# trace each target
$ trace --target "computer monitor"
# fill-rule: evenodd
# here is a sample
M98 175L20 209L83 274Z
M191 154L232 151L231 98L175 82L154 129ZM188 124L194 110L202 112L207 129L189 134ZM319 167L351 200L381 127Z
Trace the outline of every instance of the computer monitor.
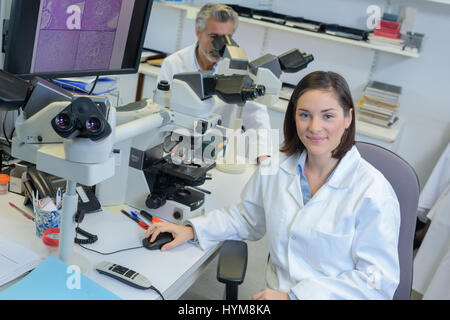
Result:
M5 56L4 70L25 79L29 79L35 76L44 78L110 75L115 74L136 73L138 69L152 4L153 0L12 0L9 28Z

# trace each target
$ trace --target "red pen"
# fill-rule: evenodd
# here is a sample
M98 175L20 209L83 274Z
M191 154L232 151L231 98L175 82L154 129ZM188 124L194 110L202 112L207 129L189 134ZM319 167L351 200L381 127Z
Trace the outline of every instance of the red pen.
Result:
M11 206L19 211L24 216L28 219L34 221L35 221L35 219L23 210L22 209L17 207L17 206L10 202L9 201L10 206Z
M126 211L122 209L121 212L125 214L128 217L137 223L138 223L139 226L146 230L150 227L149 226L143 222L138 219L134 217L129 213Z

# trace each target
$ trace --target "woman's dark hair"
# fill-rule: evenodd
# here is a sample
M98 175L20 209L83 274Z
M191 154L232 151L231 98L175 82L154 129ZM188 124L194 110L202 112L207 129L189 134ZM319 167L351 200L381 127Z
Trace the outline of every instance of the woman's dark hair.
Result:
M302 153L305 147L299 138L297 132L295 118L298 99L306 92L312 90L324 90L334 92L338 100L339 104L343 109L345 117L349 115L350 109L352 114L352 120L348 129L346 129L337 148L332 153L332 157L340 159L345 155L347 151L351 149L355 142L355 120L354 105L349 87L345 79L339 74L333 72L315 71L303 77L294 90L292 94L285 114L284 125L284 141L280 151L288 155L292 155L298 152Z

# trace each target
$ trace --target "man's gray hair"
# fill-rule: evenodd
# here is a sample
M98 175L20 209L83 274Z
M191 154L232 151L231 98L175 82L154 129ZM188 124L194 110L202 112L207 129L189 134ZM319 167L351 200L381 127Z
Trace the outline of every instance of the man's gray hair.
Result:
M196 22L196 28L201 32L205 30L208 19L212 19L219 22L227 22L232 19L233 23L233 34L236 30L238 25L238 14L230 7L226 5L219 3L208 3L203 6L198 13L196 19L195 24Z

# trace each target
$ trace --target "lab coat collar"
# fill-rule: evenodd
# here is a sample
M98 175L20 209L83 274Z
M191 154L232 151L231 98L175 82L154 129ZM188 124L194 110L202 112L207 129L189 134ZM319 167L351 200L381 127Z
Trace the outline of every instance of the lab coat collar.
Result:
M331 187L340 189L344 188L350 188L353 182L354 177L361 160L361 157L356 147L357 146L353 146L345 155L340 161L338 165L335 169L333 174L327 184Z
M354 176L356 169L359 164L361 157L356 147L354 145L345 155L341 160L327 183L330 187L337 188L349 188L352 184ZM306 149L301 154L297 153L293 155L288 157L281 163L280 168L290 175L296 176L298 181L298 172L297 167L302 157L306 158ZM294 183L293 181L291 185Z
M301 157L302 156L306 157L306 152L304 152L304 155L299 153L292 155L281 161L280 168L284 171L291 176L287 189L289 193L297 203L299 207L304 207L303 201L303 197L301 191L300 181L299 176L297 169L298 164Z

